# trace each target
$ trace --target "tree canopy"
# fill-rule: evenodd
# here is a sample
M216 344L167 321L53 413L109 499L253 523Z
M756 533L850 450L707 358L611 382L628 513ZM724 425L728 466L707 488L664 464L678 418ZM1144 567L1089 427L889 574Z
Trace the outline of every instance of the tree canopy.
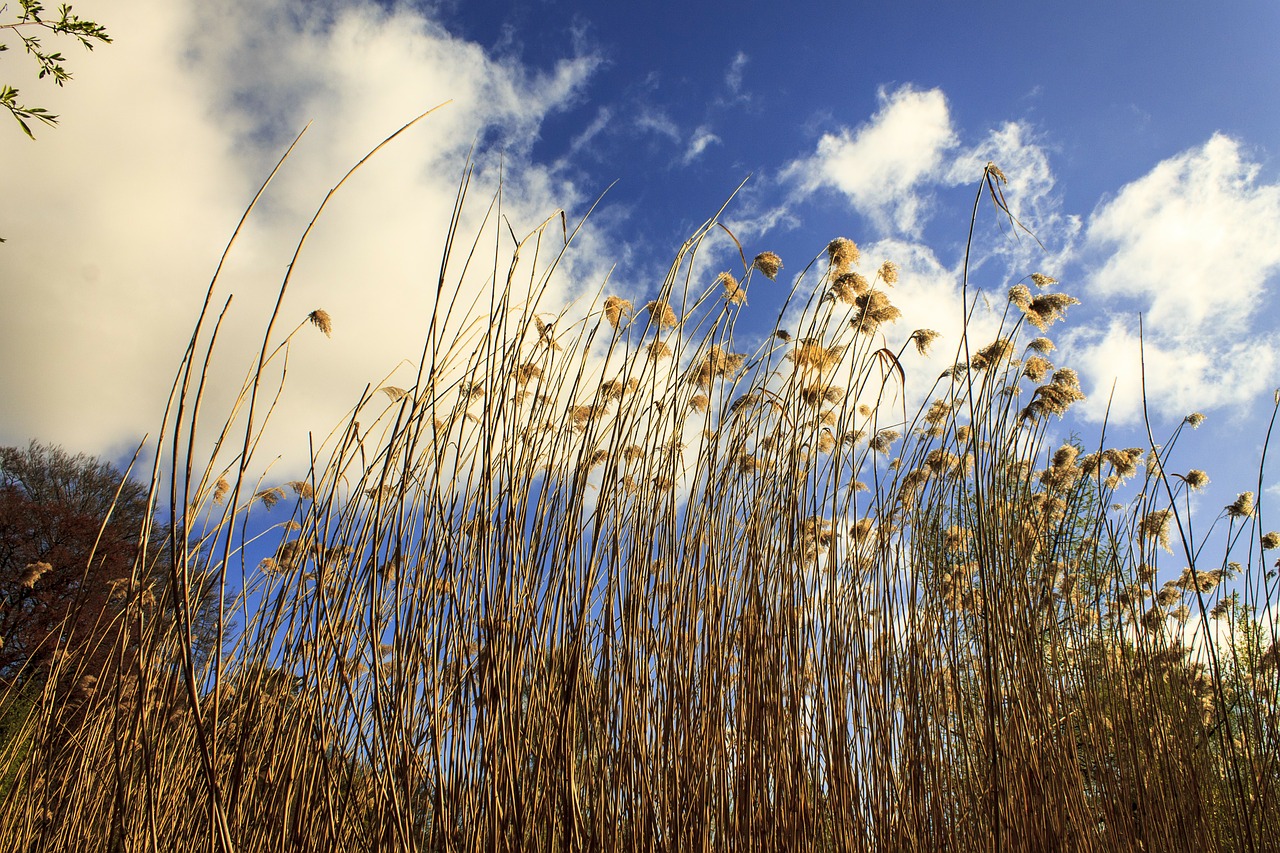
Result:
M19 0L19 11L15 19L0 22L0 30L7 30L16 35L26 52L38 66L37 79L51 78L60 88L72 77L64 66L65 58L61 52L45 47L41 40L46 35L71 37L89 50L93 49L96 42L109 43L113 40L101 24L78 17L69 4L60 4L56 17L47 17L42 3L37 0ZM28 121L35 120L50 126L55 126L59 118L44 108L19 101L20 89L8 84L0 84L0 104L8 110L28 137L35 139ZM0 41L0 52L6 51L9 45ZM6 6L0 6L0 15L6 11Z

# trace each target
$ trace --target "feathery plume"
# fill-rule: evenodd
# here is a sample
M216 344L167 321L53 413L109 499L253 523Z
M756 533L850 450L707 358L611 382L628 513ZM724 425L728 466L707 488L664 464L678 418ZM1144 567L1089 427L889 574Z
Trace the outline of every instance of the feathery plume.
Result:
M1226 507L1227 515L1232 518L1244 518L1251 517L1254 512L1254 494L1250 491L1240 493L1234 502Z
M615 330L619 327L623 319L631 313L633 306L631 302L614 295L605 298L603 306L605 317Z
M766 277L772 281L776 281L776 276L783 265L781 259L776 253L770 252L764 252L757 255L753 262L753 266L761 271Z
M841 269L860 262L860 252L854 241L841 237L831 241L828 245L827 250L831 267Z
M308 314L308 320L328 337L331 337L332 328L331 317L324 309L317 309Z
M650 315L651 322L659 328L670 328L678 325L678 318L672 307L664 300L653 300L645 306Z

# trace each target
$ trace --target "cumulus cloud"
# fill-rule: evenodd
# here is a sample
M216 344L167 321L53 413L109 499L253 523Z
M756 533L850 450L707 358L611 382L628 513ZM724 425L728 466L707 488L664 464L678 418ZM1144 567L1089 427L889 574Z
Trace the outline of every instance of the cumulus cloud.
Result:
M1171 157L1100 205L1089 219L1084 236L1085 249L1098 259L1088 277L1088 295L1108 304L1113 318L1105 330L1079 331L1073 339L1095 389L1088 411L1096 418L1103 413L1105 389L1118 382L1112 418L1131 419L1138 415L1139 358L1137 314L1143 314L1148 403L1157 410L1176 417L1193 409L1244 403L1275 384L1276 355L1271 340L1256 324L1268 285L1280 266L1280 186L1259 181L1260 166L1247 158L1238 141L1217 133L1202 146Z
M471 204L458 232L462 257L480 226L488 228L489 267L474 261L464 276L457 258L441 297L470 307L493 276L493 245L529 231L561 205L573 211L581 200L575 186L524 159L544 117L575 102L597 63L590 55L571 58L542 73L491 58L475 45L452 37L416 11L327 3L303 6L284 0L205 7L191 2L151 3L113 3L109 24L117 43L87 56L56 106L64 123L21 150L24 166L5 175L10 194L34 201L5 215L0 231L9 241L0 255L0 339L1 443L20 443L32 436L94 453L117 453L157 426L175 367L223 245L258 183L295 132L311 119L309 129L234 249L214 301L216 309L234 292L206 402L212 418L236 397L299 236L326 192L365 152L415 113L450 98L453 102L392 143L335 197L293 270L275 339L320 307L333 317L332 341L305 327L292 346L287 393L277 414L278 449L306 447L306 431L326 432L366 387L417 356L434 311L440 260L466 153L478 141ZM549 286L546 305L553 311L589 282L600 282L590 235ZM485 213L503 175L501 215Z
M921 187L942 175L947 153L959 144L946 99L940 89L921 91L907 85L892 91L879 91L880 107L868 122L853 130L845 129L822 136L813 155L794 161L782 171L785 180L794 181L802 196L826 188L844 195L852 206L872 218L881 228L912 234L918 231L927 209L927 197L919 192Z

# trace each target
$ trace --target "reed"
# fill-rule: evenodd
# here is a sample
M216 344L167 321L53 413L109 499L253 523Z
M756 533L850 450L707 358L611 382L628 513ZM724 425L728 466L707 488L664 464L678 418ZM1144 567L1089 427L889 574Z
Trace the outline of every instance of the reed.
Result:
M412 386L371 389L309 457L306 477L280 484L253 480L254 452L278 391L267 378L292 337L342 322L317 309L281 338L272 319L235 409L222 419L199 406L219 331L209 297L176 380L151 491L179 531L135 577L166 576L169 601L146 603L136 582L114 615L129 628L111 668L73 705L52 686L27 705L15 687L3 697L8 716L0 846L17 850L493 850L632 849L997 850L1268 850L1280 839L1276 585L1263 556L1280 538L1262 530L1250 492L1193 535L1188 495L1208 479L1174 457L1184 422L1163 443L1116 449L1101 438L1051 446L1048 431L1083 395L1074 371L1051 362L1047 332L1076 302L1040 272L1013 286L994 339L949 341L911 325L892 301L898 270L890 258L865 268L852 240L831 240L798 278L782 312L800 322L744 347L734 331L755 287L773 287L783 260L768 250L702 284L692 263L720 220L710 219L677 251L659 291L643 309L604 291L574 314L540 311L539 298L573 236L559 214L520 242L495 268L488 312L440 300ZM907 411L902 385L916 355L944 342L957 352L917 411ZM193 599L209 583L221 590L220 652L202 660L191 641ZM986 193L1009 220L1000 171L988 166L977 185ZM218 457L237 447L231 464L203 461L196 451L212 419ZM251 522L275 504L293 507L289 520L263 532ZM440 293L461 274L451 233Z

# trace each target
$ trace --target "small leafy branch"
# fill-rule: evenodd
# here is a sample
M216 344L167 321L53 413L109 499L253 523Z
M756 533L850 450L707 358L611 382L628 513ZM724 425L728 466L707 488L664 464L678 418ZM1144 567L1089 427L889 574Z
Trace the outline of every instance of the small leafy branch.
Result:
M62 64L66 61L61 52L46 50L40 41L44 30L56 36L71 36L87 49L92 50L97 42L110 43L112 39L101 24L79 17L67 3L59 6L57 18L44 18L44 6L37 0L18 0L21 10L16 19L0 24L0 30L10 30L21 42L27 54L33 57L39 67L38 80L49 76L59 87L72 77ZM0 103L12 114L28 137L34 139L28 120L37 120L49 126L55 126L59 118L42 107L28 105L19 101L19 89L7 84L0 84ZM8 3L0 7L0 17L8 10ZM0 41L0 53L8 49L8 44Z

